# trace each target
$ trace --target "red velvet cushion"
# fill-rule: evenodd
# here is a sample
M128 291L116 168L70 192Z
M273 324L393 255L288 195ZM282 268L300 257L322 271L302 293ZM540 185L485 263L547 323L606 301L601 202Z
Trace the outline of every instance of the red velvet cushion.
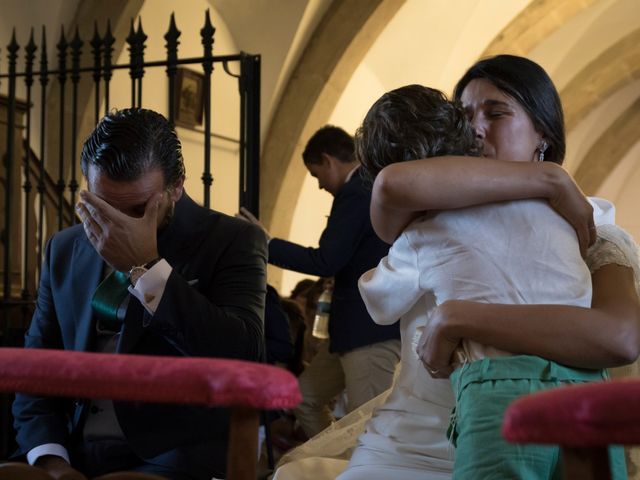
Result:
M100 398L146 402L189 404L216 406L245 406L260 409L293 408L301 399L297 380L289 371L268 365L251 362L216 358L194 358L92 353L56 350L0 348L0 391L80 398Z
M592 447L613 444L640 444L640 379L626 379L557 388L521 397L512 403L505 413L502 429L503 436L509 441L515 443L544 443L557 444L575 447Z

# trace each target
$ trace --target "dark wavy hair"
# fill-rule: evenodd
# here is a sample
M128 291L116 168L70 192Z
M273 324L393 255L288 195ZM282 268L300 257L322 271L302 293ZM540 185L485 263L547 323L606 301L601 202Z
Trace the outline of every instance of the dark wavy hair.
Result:
M393 163L437 156L452 155L479 155L479 150L473 130L460 106L449 101L441 91L415 84L402 87L386 93L376 101L367 113L361 127L357 130L355 138L356 148L356 156L362 165L365 178L372 182L380 171L386 166Z
M323 153L333 156L343 163L351 163L354 159L354 141L351 135L342 129L332 125L327 125L317 130L314 134L308 141L302 155L305 164L317 164L321 163Z
M562 165L566 151L566 143L563 112L560 97L552 81L546 72L541 66L527 58L506 54L487 58L479 61L471 67L458 82L454 90L454 99L459 100L466 86L474 79L486 79L507 95L516 100L528 114L536 130L542 134L548 145L545 155L545 161L550 161Z
M165 117L153 111L139 108L131 108L120 110L114 110L102 118L94 130L85 141L81 153L81 169L86 178L90 165L97 168L109 178L118 181L135 181L151 169L159 168L163 173L165 186L173 186L185 175L185 171L180 142L173 127Z

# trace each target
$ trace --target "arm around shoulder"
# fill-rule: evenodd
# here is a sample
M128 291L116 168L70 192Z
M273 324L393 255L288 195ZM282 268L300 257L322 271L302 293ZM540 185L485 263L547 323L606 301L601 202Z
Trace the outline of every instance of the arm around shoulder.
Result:
M606 341L602 347L609 349L602 354L608 354L615 362L614 366L625 365L636 361L640 353L640 302L636 288L636 280L632 268L614 264L601 266L592 276L593 290L592 309L600 314L603 318L600 332Z
M640 351L640 307L632 268L611 264L598 269L593 275L593 297L592 308L558 305L521 305L487 304L468 301L454 300L445 302L436 309L423 335L420 354L424 361L433 367L444 370L450 365L453 349L460 339L465 338L518 354L535 355L574 367L595 369L615 367L631 363L636 360ZM441 345L453 345L450 349L443 349Z
M371 206L371 219L376 233L384 240L391 243L410 222L421 212L433 210L449 210L502 201L536 198L546 199L577 231L583 252L594 239L590 237L589 226L593 224L592 213L593 209L568 173L561 166L548 162L537 163L503 161L480 157L447 156L390 164L378 174L374 183Z

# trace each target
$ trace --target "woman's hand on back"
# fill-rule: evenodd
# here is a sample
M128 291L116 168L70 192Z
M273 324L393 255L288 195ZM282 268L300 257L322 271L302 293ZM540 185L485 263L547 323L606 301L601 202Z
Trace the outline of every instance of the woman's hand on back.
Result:
M550 204L575 230L577 235L582 256L586 258L586 252L589 246L593 244L597 237L597 233L593 216L593 208L571 176L561 167L555 164L549 163L545 163L544 168L552 173L551 182L553 186L552 191L548 198Z
M445 328L453 322L460 309L464 309L464 301L451 300L443 303L433 310L418 342L416 352L424 367L433 378L448 378L456 367L454 353L461 340Z

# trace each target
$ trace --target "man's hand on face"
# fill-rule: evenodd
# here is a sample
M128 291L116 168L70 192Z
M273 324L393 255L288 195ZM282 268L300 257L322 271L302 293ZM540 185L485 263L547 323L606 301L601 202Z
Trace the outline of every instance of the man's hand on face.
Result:
M158 258L157 241L157 226L158 208L163 194L159 193L151 197L147 202L144 215L140 218L131 217L119 211L89 191L81 191L80 200L76 206L76 211L83 224L87 237L101 257L110 265L117 270L125 272L130 270L133 266L142 265Z
M35 466L44 470L49 473L50 476L58 480L88 480L84 475L73 468L63 458L52 455L44 455L46 456L39 457L35 464Z

